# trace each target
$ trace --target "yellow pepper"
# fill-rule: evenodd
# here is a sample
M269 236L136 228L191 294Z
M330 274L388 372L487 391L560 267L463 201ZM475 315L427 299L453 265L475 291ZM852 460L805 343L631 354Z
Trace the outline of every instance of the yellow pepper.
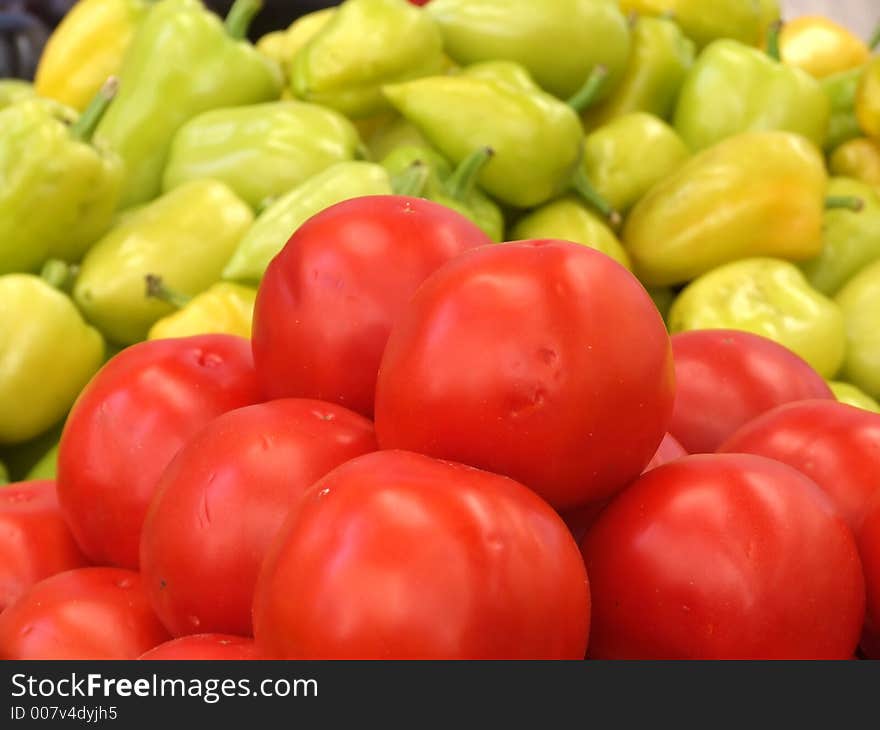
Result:
M870 52L866 43L847 29L828 18L812 15L799 17L785 24L780 35L780 44L781 56L784 63L803 69L816 78L822 78L862 66L870 60Z
M298 18L286 29L269 33L258 40L256 47L263 54L279 63L288 78L288 65L297 51L308 43L327 23L336 12L336 8L330 7L307 14Z
M830 160L830 168L833 175L841 177L851 177L876 187L880 190L880 141L871 140L866 138L857 138L840 145L832 154Z
M860 128L868 137L880 141L880 54L867 65L860 81L856 96L855 109Z
M185 337L202 334L227 334L250 338L256 290L251 287L225 282L218 283L191 299L169 291L157 276L148 279L148 293L179 307L178 311L165 317L154 324L147 335L149 340Z
M134 33L149 8L147 0L80 0L65 17L47 43L36 71L35 90L39 96L55 99L80 111L84 110L109 76L117 74Z

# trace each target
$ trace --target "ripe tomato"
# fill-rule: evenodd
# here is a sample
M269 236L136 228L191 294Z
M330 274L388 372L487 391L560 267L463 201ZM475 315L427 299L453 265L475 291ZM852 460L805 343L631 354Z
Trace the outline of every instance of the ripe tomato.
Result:
M88 565L87 560L81 553L63 519L59 508L54 481L31 481L5 486L0 489L0 612L10 605L32 585L54 574Z
M546 240L510 243L470 251L438 270L422 286L396 324L382 360L376 395L376 430L381 448L410 450L471 465L509 476L527 485L561 511L608 498L639 475L661 443L671 412L674 387L671 351L665 327L652 300L631 273L603 253L569 242Z
M220 634L196 634L177 638L159 645L141 655L138 659L146 660L258 660L260 656L253 639L236 636Z
M603 500L561 514L576 540L580 542L589 529L599 516L610 500ZM654 456L645 468L643 473L669 462L679 459L687 455L685 451L681 446L670 434L666 434L663 439Z
M153 606L172 635L212 632L250 635L254 584L268 546L290 509L313 483L344 461L377 449L371 421L340 406L319 401L285 399L232 411L214 420L181 449L161 478L143 528L141 543L141 568Z
M254 603L254 627L258 646L267 656L302 659L395 659L583 658L589 631L589 585L576 545L560 517L529 489L501 476L407 452L386 451L363 456L342 465L317 482L283 526L261 572Z
M699 330L676 334L672 338L677 387L670 432L689 453L712 453L739 427L778 405L799 400L820 398L835 399L830 388L818 373L800 357L776 342L754 334L731 330Z
M581 544L593 592L593 627L590 656L601 659L850 659L859 639L865 608L864 582L854 537L825 494L802 474L778 462L751 455L703 455L686 457L648 472L606 507Z
M863 567L866 589L866 615L861 647L866 657L872 659L880 659L880 497L873 500L869 509L867 510L858 535L859 550Z
M183 444L208 421L225 412L258 401L258 390L248 340L226 335L209 335L186 338L149 341L127 348L107 363L79 396L65 424L58 457L58 496L64 516L83 552L94 562L137 569L140 532L148 505L161 472Z
M807 475L826 492L855 532L859 529L866 509L880 489L880 415L831 400L813 400L793 403L776 408L744 426L722 445L720 451L732 453L751 453L771 458L789 465Z
M442 264L468 248L493 243L475 224L452 210L427 200L398 196L369 196L345 201L323 211L301 226L267 269L257 296L253 329L253 351L261 386L267 398L304 397L336 402L367 416L372 416L377 369L393 322L422 281Z
M133 659L170 638L153 613L139 575L132 571L114 568L92 567L72 570L52 576L36 584L15 603L0 614L0 659L53 660Z

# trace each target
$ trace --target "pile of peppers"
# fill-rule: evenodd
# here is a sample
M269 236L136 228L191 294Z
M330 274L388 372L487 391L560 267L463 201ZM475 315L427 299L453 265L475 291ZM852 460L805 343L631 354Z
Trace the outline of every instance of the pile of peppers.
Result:
M217 332L249 336L256 290L269 263L299 226L319 211L346 199L384 193L430 198L469 217L494 241L561 238L600 250L634 272L651 293L671 332L720 327L756 332L789 347L832 383L841 399L880 412L880 114L880 31L868 43L827 18L809 16L783 24L776 0L429 0L352 0L309 14L253 43L246 39L262 0L237 0L224 20L196 0L80 0L49 39L32 83L0 79L0 480L52 477L59 429L79 392L106 360L137 341Z

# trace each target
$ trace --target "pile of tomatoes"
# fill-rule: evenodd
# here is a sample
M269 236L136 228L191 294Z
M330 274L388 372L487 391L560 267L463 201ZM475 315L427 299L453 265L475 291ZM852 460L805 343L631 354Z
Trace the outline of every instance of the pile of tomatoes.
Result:
M132 345L109 361L81 394L64 427L56 482L23 482L0 491L0 658L39 658L840 658L880 655L880 416L836 402L826 384L802 359L769 340L736 331L698 331L670 337L650 296L630 273L610 258L583 245L549 240L491 244L477 227L451 210L422 199L376 195L329 207L300 228L270 266L258 293L252 342L222 334Z

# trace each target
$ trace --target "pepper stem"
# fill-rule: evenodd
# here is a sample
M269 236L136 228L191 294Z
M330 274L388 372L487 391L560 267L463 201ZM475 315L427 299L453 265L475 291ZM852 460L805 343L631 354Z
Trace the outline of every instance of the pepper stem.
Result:
M225 20L225 26L227 34L234 39L240 40L246 37L251 23L256 16L263 8L263 0L235 0Z
M767 30L766 49L767 54L772 60L781 61L780 38L781 32L785 21L780 19L771 24Z
M52 287L61 291L68 292L72 289L78 271L78 267L59 259L48 259L42 268L40 275L41 278Z
M605 65L600 64L595 66L581 88L567 101L567 104L577 112L582 112L592 106L605 83L609 71Z
M860 198L853 196L830 196L825 199L825 210L844 209L859 213L864 207L864 201Z
M868 43L868 48L872 50L877 50L878 46L880 46L880 23L878 23Z
M118 90L118 80L115 76L111 76L105 82L80 116L70 127L70 133L74 138L84 142L90 142L97 127L110 105Z
M178 309L181 309L191 301L191 297L173 290L166 286L161 276L153 274L147 274L145 278L146 286L146 296L150 298L156 298L173 306Z
M392 177L392 190L395 195L417 197L421 196L427 184L430 174L430 167L421 160L416 160L400 173Z
M446 186L448 194L457 201L464 201L472 192L480 173L486 164L491 160L495 153L491 147L486 146L478 149L462 161L447 181Z
M572 187L583 199L586 202L593 207L605 217L614 228L618 227L622 221L621 216L613 207L594 187L588 177L583 167L579 166L572 180Z

